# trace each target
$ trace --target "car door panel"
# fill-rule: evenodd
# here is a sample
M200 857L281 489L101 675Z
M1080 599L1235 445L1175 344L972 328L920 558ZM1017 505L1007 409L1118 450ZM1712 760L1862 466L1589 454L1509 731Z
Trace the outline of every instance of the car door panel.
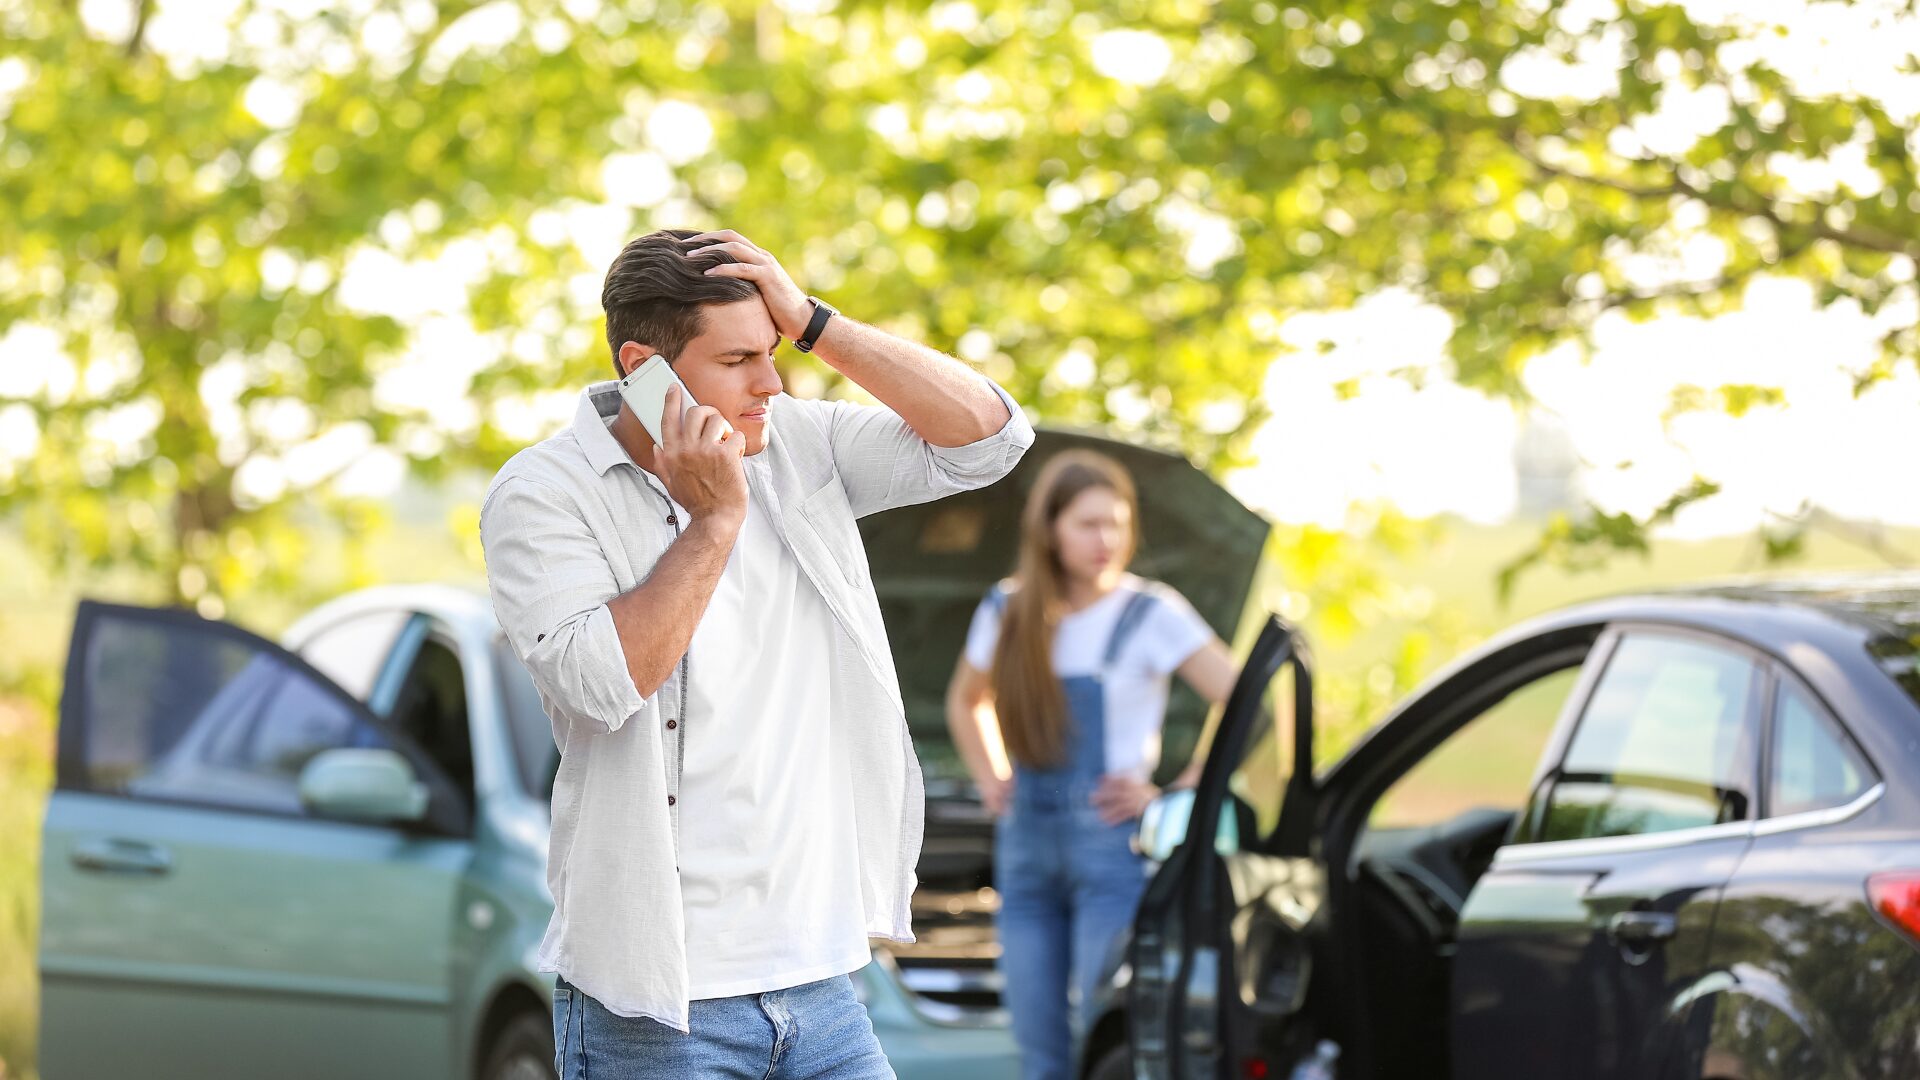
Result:
M451 924L470 847L448 827L463 828L462 808L445 806L445 783L417 751L383 731L351 698L275 646L237 629L179 613L85 603L77 619L60 735L60 778L45 820L42 947L42 1073L50 1078L101 1076L445 1076L451 1043ZM435 791L434 826L393 827L323 820L300 814L275 753L303 755L344 732L360 744L399 748Z
M1271 619L1256 641L1230 698L1196 792L1186 838L1156 874L1141 904L1130 949L1129 1021L1138 1076L1233 1077L1268 1068L1312 1033L1302 1019L1314 964L1308 930L1324 893L1324 872L1306 849L1306 827L1279 810L1281 785L1290 793L1311 786L1311 768L1287 771L1279 754L1282 730L1262 703L1270 682L1283 665L1294 668L1293 714L1310 722L1290 725L1294 761L1311 762L1311 675L1292 630ZM1235 821L1232 830L1221 829L1222 817Z
M1656 628L1612 630L1596 651L1602 669L1571 728L1558 741L1512 844L1499 851L1462 911L1454 969L1453 1080L1535 1075L1616 1080L1663 1077L1697 1055L1685 1005L1691 988L1709 974L1715 915L1724 887L1751 843L1758 742L1755 715L1762 670L1758 659L1728 642Z

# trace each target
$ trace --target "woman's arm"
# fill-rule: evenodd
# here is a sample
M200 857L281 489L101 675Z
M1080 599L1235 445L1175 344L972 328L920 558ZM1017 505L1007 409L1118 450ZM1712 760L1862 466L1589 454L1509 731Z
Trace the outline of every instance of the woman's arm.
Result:
M1169 786L1174 788L1191 787L1196 785L1218 726L1224 705L1238 677L1238 669L1225 644L1216 637L1188 658L1176 671L1183 681L1212 706L1209 712L1188 764Z
M946 695L946 711L949 730L963 763L981 793L983 802L995 815L1003 813L1011 786L1011 771L1000 735L991 700L991 684L987 673L975 667L963 656L958 662Z

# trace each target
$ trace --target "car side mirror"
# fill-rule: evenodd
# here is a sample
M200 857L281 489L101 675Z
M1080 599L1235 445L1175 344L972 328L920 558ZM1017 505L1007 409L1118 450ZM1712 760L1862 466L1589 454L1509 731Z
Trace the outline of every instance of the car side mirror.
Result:
M298 790L303 805L318 816L374 823L418 822L426 815L430 789L418 780L410 763L394 750L376 748L343 748L326 750L314 756L301 771Z
M1133 843L1135 852L1157 863L1164 862L1187 837L1195 798L1195 792L1189 788L1166 790L1150 802L1143 812ZM1238 825L1230 802L1223 809L1215 837L1215 851L1222 856L1232 855L1238 850Z

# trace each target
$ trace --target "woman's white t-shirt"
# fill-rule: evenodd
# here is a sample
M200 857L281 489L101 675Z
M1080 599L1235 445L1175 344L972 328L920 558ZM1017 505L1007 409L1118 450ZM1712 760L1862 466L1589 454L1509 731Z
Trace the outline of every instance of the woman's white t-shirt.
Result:
M1171 673L1215 637L1210 626L1178 592L1168 586L1128 574L1115 589L1085 609L1065 615L1055 633L1052 658L1057 677L1102 674L1105 706L1105 751L1107 771L1148 779L1158 765ZM963 651L969 664L981 671L990 671L1000 626L1000 609L988 598L976 609ZM1124 643L1113 664L1102 671L1102 662L1118 619L1133 595L1146 592L1148 608Z

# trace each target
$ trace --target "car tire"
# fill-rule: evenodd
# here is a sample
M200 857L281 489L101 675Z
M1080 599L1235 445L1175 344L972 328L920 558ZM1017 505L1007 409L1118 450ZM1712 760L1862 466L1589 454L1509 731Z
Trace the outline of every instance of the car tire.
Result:
M554 1063L556 1057L551 1018L530 1012L523 1012L513 1018L494 1041L487 1055L485 1065L479 1075L482 1080L555 1080Z
M1132 1080L1133 1072L1129 1046L1125 1041L1118 1045L1111 1047L1098 1057L1090 1070L1086 1074L1087 1080Z

